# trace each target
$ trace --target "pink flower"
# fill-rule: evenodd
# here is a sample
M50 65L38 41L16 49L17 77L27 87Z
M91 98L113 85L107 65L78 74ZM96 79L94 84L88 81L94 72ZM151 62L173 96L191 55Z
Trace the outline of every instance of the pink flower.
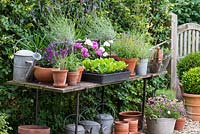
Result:
M92 47L93 49L97 49L98 47L98 42L96 41L92 41L92 45L93 43Z
M86 58L89 57L88 49L84 47L81 49L82 55L82 57Z
M96 52L97 55L101 57L102 57L103 53L102 49L97 49Z
M81 43L75 43L74 48L78 49L82 49L83 47Z

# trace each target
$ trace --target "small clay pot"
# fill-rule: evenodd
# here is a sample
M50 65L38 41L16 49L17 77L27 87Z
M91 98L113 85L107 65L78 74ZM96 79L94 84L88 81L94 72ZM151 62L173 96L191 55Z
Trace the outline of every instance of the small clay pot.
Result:
M18 134L50 134L50 128L45 126L33 125L20 125L22 126L18 126Z
M173 129L178 130L183 130L185 125L186 120L187 119L183 117L181 118L176 119L175 128Z
M53 79L54 81L53 86L58 88L62 88L67 86L66 82L67 76L67 74L68 70L52 70L53 74Z
M130 74L131 77L135 76L135 69L137 61L137 58L122 58L118 57L117 60L119 61L123 61L128 65L127 68L131 73Z
M82 72L84 71L84 67L82 66L80 67L79 67L77 71L79 72L78 81L76 82L80 83L82 76Z
M138 120L137 120L133 118L128 118L123 120L129 122L129 132L138 132Z
M114 133L117 134L128 134L129 132L129 123L125 121L115 121L114 129Z
M76 86L78 82L79 72L77 71L75 72L68 72L68 76L67 81L70 86Z

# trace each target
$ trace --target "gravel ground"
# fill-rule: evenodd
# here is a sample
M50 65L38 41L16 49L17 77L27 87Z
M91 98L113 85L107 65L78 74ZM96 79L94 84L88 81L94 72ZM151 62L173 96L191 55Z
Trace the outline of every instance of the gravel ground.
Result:
M182 131L174 130L174 133L172 134L200 134L200 122L198 121L192 121L192 120L187 118L186 121L186 123L184 129ZM138 133L141 134L148 134L147 129L146 131L146 127L145 125L145 129L143 133Z
M174 131L174 134L200 134L200 122L198 121L192 121L191 119L187 119L185 126L185 128L181 131Z

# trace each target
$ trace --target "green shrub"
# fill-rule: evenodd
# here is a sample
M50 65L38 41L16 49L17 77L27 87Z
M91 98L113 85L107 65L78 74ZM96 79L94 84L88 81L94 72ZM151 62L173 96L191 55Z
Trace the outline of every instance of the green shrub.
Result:
M7 119L7 115L4 113L0 113L0 134L8 134L8 130L12 130L11 129L8 125L10 124L5 120Z
M200 67L196 67L191 69L187 72L184 72L183 74L182 81L181 81L183 85L184 91L185 93L196 94L200 94Z
M179 79L181 80L182 78L183 73L187 71L192 68L200 66L200 53L192 53L190 54L189 54L180 60L177 64L177 71Z

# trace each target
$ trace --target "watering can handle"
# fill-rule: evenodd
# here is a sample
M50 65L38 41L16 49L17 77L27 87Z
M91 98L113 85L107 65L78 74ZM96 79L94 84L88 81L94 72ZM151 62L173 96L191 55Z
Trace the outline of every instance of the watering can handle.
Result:
M27 71L25 76L26 80L28 80L30 76L32 71L33 71L33 69L35 62L33 61L26 61L27 64L30 64L30 66L28 70L29 71Z

